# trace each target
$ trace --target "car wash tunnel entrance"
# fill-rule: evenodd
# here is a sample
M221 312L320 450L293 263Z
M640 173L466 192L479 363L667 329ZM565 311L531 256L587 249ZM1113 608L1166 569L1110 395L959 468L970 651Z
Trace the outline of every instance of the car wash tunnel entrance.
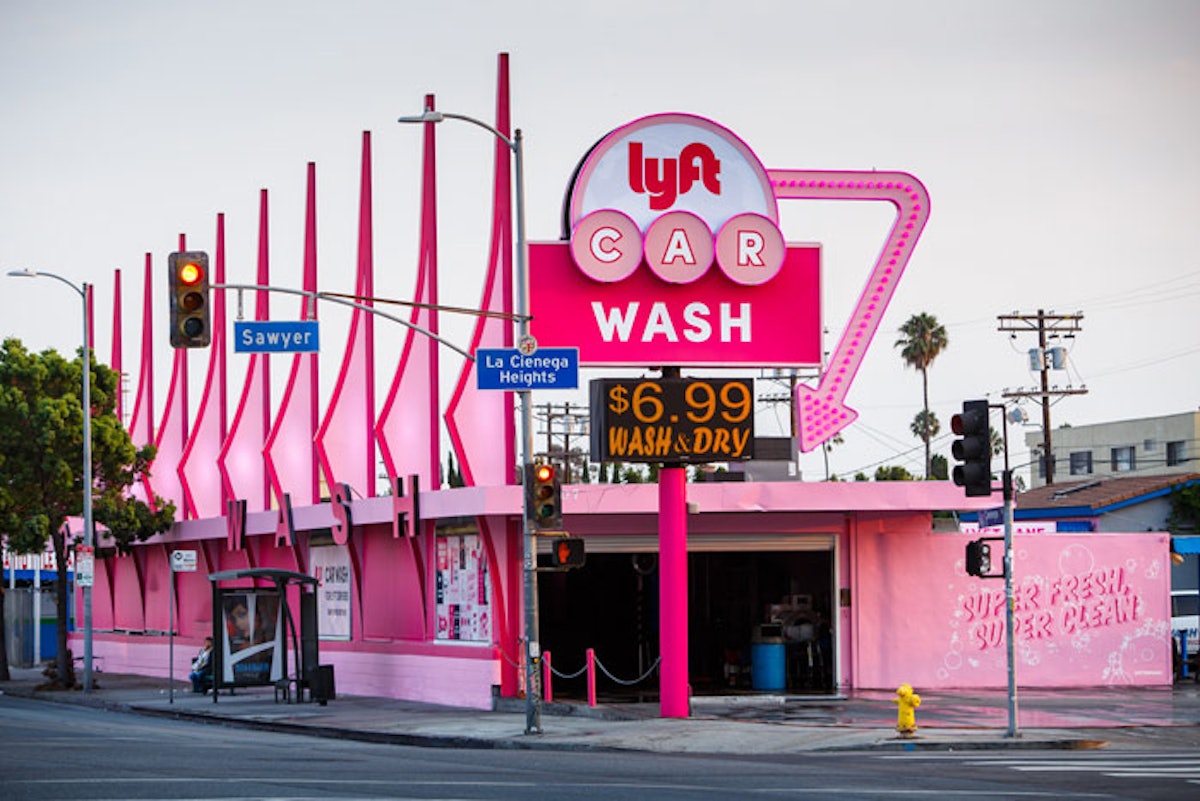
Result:
M732 549L727 539L689 539L689 679L694 695L770 692L827 694L834 689L834 566L832 537L785 538ZM553 697L557 700L586 698L586 651L593 648L597 662L597 696L603 701L652 701L658 697L659 677L653 668L659 653L659 576L655 537L623 538L588 537L586 566L567 572L539 573L539 630L542 649L550 652L553 669Z

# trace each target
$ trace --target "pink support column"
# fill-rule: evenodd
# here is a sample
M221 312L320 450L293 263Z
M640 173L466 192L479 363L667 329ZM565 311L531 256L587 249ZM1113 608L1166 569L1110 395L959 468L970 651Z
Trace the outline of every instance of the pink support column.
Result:
M688 681L688 588L687 565L686 475L684 467L663 467L659 473L659 557L660 589L660 714L668 718L685 718L689 716Z

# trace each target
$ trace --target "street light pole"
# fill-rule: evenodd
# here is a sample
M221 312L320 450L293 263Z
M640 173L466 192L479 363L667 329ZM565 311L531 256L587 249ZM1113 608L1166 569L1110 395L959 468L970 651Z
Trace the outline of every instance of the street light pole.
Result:
M446 119L460 120L483 128L505 144L513 155L514 168L516 275L516 311L519 340L528 337L528 276L525 219L523 138L521 129L516 129L511 139L492 125L470 116L427 109L423 114L398 117L400 123L439 123ZM537 581L536 566L537 554L534 534L530 523L526 498L523 519L523 551L525 643L524 690L525 694L526 734L541 733L541 694L538 685L537 663L540 657L540 647L537 640L538 624ZM518 391L520 398L520 460L522 465L530 463L533 450L531 393L528 389Z
M90 373L91 352L90 329L90 314L88 304L88 282L78 285L63 277L51 272L28 269L7 272L10 277L47 277L55 279L68 286L80 295L83 309L82 402L83 421L82 425L83 451L83 507L84 545L90 550L94 545L92 494L93 483L92 474L91 406L90 395L91 378ZM83 586L84 624L84 663L83 692L90 693L93 688L93 643L92 588L90 583ZM67 566L59 565L61 571Z

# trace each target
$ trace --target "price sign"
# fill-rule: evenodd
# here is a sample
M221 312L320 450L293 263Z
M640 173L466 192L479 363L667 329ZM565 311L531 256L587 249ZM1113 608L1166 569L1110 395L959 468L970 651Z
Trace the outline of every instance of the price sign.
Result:
M594 461L704 463L753 459L754 427L754 402L753 379L696 378L659 379L595 379L590 383L591 457Z

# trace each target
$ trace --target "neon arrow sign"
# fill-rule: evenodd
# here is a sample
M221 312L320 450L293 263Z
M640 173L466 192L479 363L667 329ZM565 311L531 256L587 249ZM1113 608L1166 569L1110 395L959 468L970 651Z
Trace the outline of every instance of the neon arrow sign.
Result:
M777 199L862 200L887 200L897 207L897 216L845 329L816 388L798 384L794 394L800 450L806 453L831 438L857 418L857 413L843 403L868 347L879 327L883 315L929 216L929 199L925 187L912 175L896 172L767 170Z

